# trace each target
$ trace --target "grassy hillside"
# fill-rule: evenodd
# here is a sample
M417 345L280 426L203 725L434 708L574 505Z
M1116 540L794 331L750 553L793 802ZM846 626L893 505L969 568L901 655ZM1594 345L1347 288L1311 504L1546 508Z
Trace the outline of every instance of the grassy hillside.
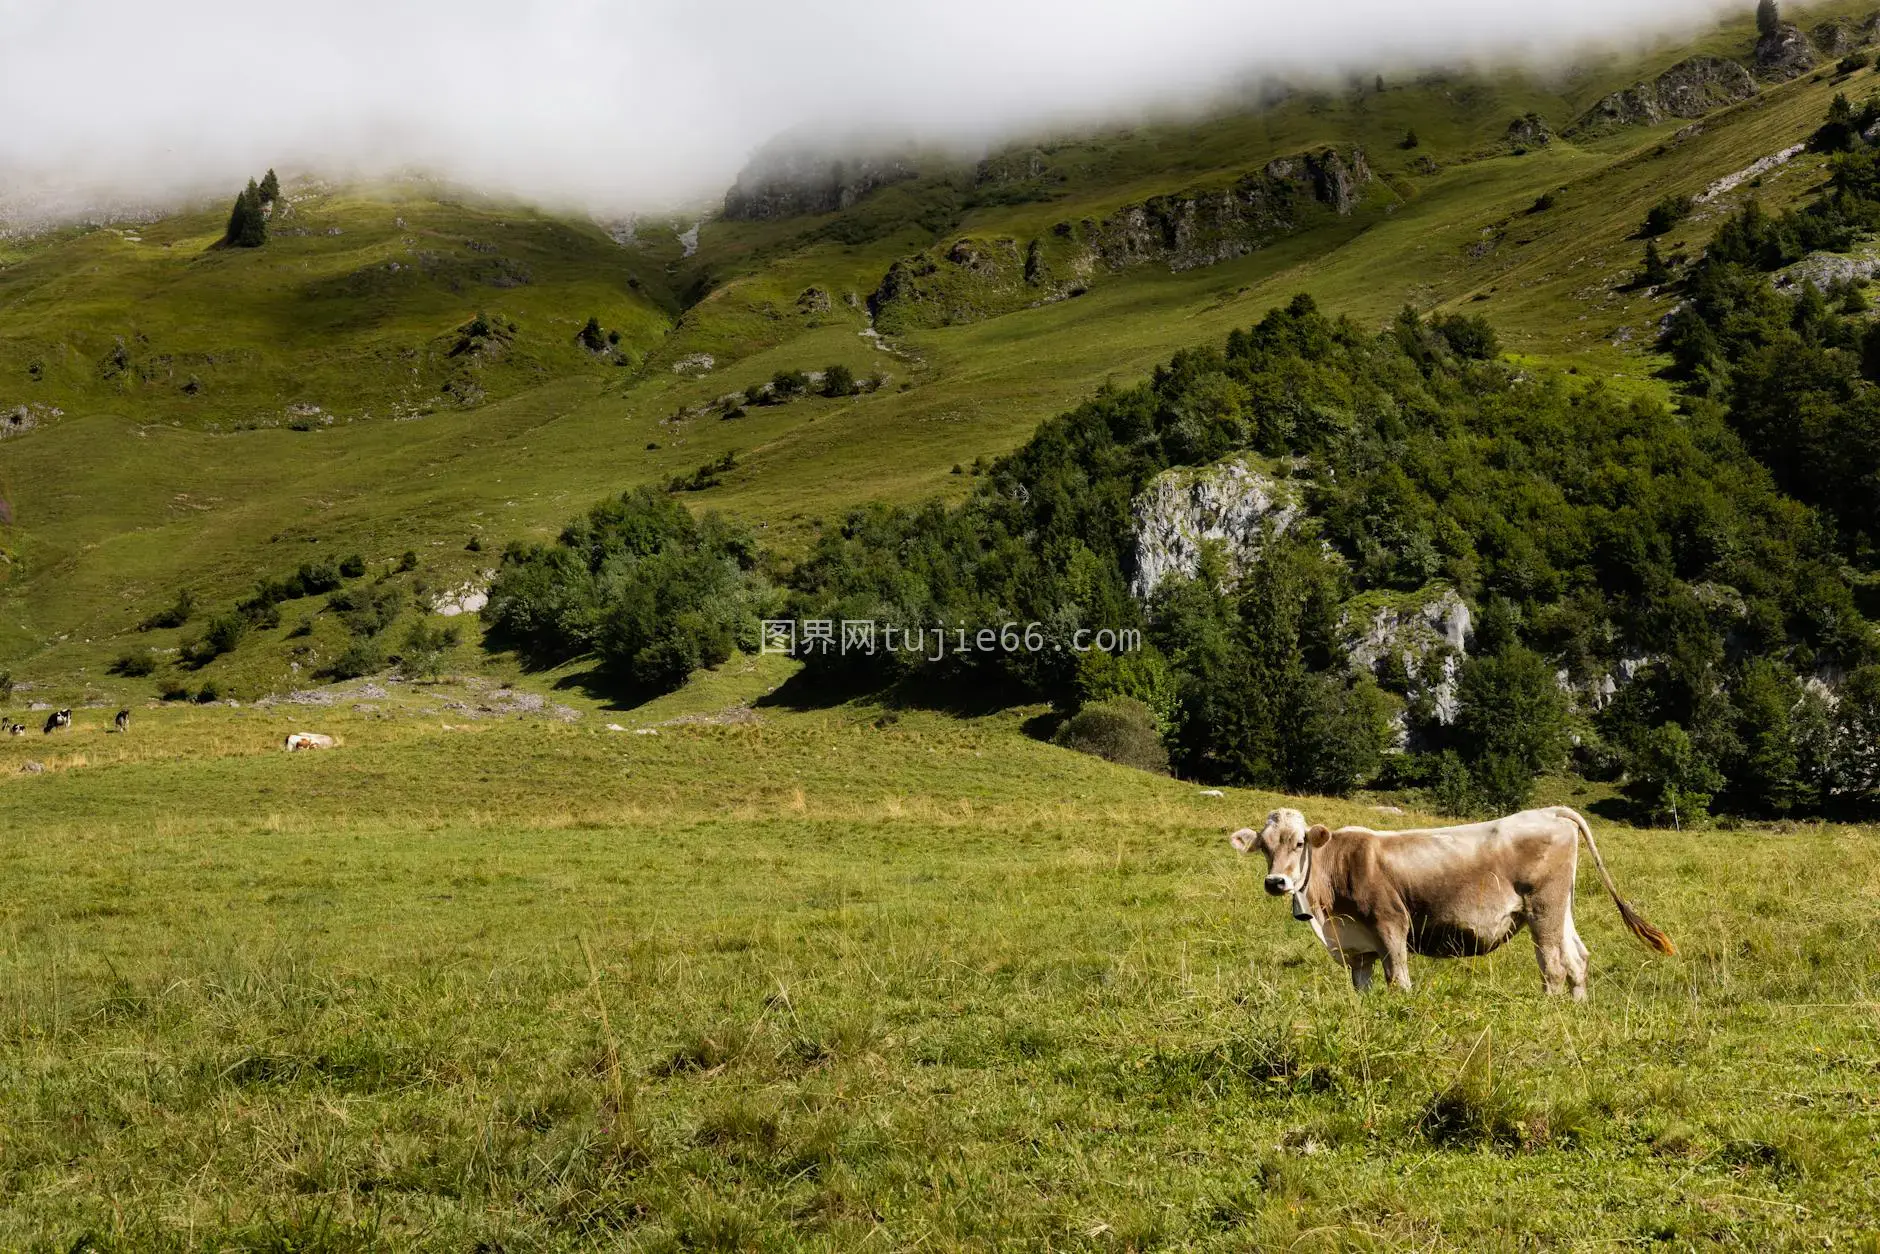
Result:
M1277 800L1236 790L1221 798L1031 741L1015 713L974 721L861 706L802 712L760 703L786 672L738 665L623 721L658 734L603 731L604 711L567 697L577 721L515 716L512 698L459 685L349 690L330 707L144 712L122 738L92 714L55 740L0 741L6 977L0 983L0 1244L31 1249L219 1249L972 1247L1485 1249L1598 1243L1858 1248L1875 1207L1875 859L1871 834L1847 828L1648 834L1594 821L1619 884L1681 947L1665 960L1631 942L1587 872L1576 916L1594 956L1591 1005L1543 1001L1525 937L1486 960L1415 963L1416 992L1362 1000L1223 837ZM326 754L282 755L277 738L312 719L345 742ZM1314 819L1375 821L1369 806L1304 800Z
M1132 379L1181 346L1214 339L1302 289L1328 309L1380 323L1405 303L1489 313L1516 354L1657 390L1651 338L1670 301L1628 289L1644 212L1666 193L1694 191L1804 137L1837 89L1864 94L1871 71L1843 84L1823 74L1773 86L1680 137L1682 122L1516 149L1508 124L1535 111L1560 130L1607 92L1654 73L1693 50L1676 46L1551 78L1434 76L1301 94L1264 110L1053 140L1007 153L1028 175L1014 195L973 194L970 171L950 168L880 191L840 216L757 223L707 219L689 256L678 236L691 223L645 224L625 247L597 227L423 187L375 191L303 187L265 249L213 251L221 211L10 243L0 275L0 410L27 404L38 427L0 443L0 487L13 507L0 600L0 667L49 689L104 700L149 690L102 673L128 643L169 648L175 639L127 634L186 585L207 604L229 604L259 575L284 574L312 555L421 553L432 589L477 579L505 539L545 534L588 501L636 482L660 482L735 450L736 468L689 502L751 519L773 549L798 552L824 519L863 499L908 500L960 490L951 468L1003 450L1107 379ZM1177 272L1150 264L1096 276L1085 295L982 320L871 341L866 299L895 260L967 236L1025 241L1151 198L1222 187L1272 160L1331 146L1363 146L1377 178L1350 216L1328 215L1242 258ZM783 371L837 363L887 382L867 396L752 408L729 420L712 403ZM1666 243L1695 251L1719 211L1752 193L1777 206L1807 190L1818 160L1798 160L1698 213ZM225 679L248 696L288 681L292 657L278 648ZM597 356L575 345L588 315L621 332L619 347ZM1701 41L1702 50L1746 54L1751 25L1738 20ZM462 327L482 309L503 329L465 349Z

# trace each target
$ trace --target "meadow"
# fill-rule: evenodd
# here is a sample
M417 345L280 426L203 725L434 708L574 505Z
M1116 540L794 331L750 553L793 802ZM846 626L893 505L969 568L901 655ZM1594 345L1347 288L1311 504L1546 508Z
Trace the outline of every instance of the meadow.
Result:
M0 1246L25 1249L1157 1248L1279 1249L1874 1248L1880 1133L1880 857L1868 831L1832 826L1648 833L1593 819L1621 888L1681 946L1674 960L1636 946L1584 867L1577 920L1594 954L1591 1004L1544 999L1525 937L1485 960L1415 963L1416 991L1362 999L1223 837L1279 800L1235 789L1222 796L1048 746L1025 734L1026 709L968 718L867 704L791 709L785 663L735 663L652 706L622 713L552 690L563 717L519 716L463 682L348 690L332 707L140 708L128 736L106 733L107 711L82 711L71 735L0 743ZM1303 800L1314 818L1393 823L1365 801ZM285 755L279 736L309 726L341 735L336 751ZM1565 783L1542 800L1597 805Z

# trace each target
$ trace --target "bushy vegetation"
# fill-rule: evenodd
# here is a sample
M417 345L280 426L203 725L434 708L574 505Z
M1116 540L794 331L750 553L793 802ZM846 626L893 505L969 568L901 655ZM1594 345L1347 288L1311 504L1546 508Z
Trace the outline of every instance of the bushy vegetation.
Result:
M1128 697L1088 703L1061 724L1053 736L1053 742L1061 746L1101 757L1111 762L1156 772L1167 772L1168 754L1162 743L1155 715L1144 702Z
M757 553L751 536L712 515L697 519L667 494L641 487L598 505L568 525L553 545L512 546L505 552L484 615L494 641L516 649L532 666L549 667L592 654L615 684L629 692L650 693L674 689L696 668L721 664L738 648L756 648L758 619L766 586L756 573Z
M1686 195L1673 195L1662 199L1648 212L1642 231L1648 237L1666 234L1691 214L1694 207L1693 199Z
M1829 529L1815 513L1782 496L1713 405L1682 414L1567 379L1500 366L1493 332L1482 319L1402 317L1381 335L1326 317L1302 297L1216 349L1186 350L1137 388L1108 388L996 464L964 505L858 509L823 536L792 579L802 617L876 620L900 631L1038 622L1044 648L1001 651L876 650L807 656L811 679L889 684L918 674L1078 709L1094 669L1079 631L1138 631L1170 694L1164 738L1177 771L1199 779L1342 793L1377 776L1399 714L1414 752L1392 764L1399 779L1467 788L1476 804L1501 808L1526 798L1535 776L1574 760L1591 773L1624 773L1654 748L1653 730L1675 723L1730 784L1720 799L1740 810L1818 805L1849 792L1817 784L1774 793L1752 765L1790 760L1757 745L1800 735L1759 692L1774 684L1800 701L1802 676L1869 666L1876 649ZM1145 606L1128 594L1135 532L1129 503L1165 468L1208 464L1232 454L1269 458L1279 474L1297 473L1310 517L1239 573L1213 553L1190 578L1169 578ZM1429 675L1357 672L1345 658L1359 593L1419 594L1447 585L1481 608L1471 659L1459 671L1453 722L1433 706ZM1821 735L1822 745L1846 744L1846 731Z
M194 595L188 588L179 589L174 601L168 606L150 615L139 624L139 630L145 631L179 627L185 625L193 615L195 607Z

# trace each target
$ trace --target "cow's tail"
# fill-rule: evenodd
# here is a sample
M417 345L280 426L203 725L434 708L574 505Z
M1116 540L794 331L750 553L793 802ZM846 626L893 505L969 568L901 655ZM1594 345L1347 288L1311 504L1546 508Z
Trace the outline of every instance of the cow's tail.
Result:
M1671 939L1641 916L1619 893L1599 851L1589 824L1578 812L1566 807L1556 807L1556 813L1574 823L1587 845L1598 873L1612 898L1627 929L1643 943L1663 954L1675 955L1677 951Z

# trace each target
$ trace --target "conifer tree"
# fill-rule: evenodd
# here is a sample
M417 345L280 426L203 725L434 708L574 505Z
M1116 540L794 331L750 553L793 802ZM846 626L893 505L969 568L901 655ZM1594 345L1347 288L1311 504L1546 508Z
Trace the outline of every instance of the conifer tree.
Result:
M1672 270L1658 249L1655 240L1648 240L1645 251L1643 264L1640 274L1641 285L1656 287L1668 283L1672 277Z
M1759 35L1766 38L1776 33L1780 27L1780 16L1777 0L1759 0L1756 11L1757 26Z
M266 242L267 228L259 187L251 178L245 189L238 197L232 209L224 239L225 245L246 248L258 247Z
M259 186L260 201L264 204L273 204L279 199L281 190L279 181L273 168L269 168Z

